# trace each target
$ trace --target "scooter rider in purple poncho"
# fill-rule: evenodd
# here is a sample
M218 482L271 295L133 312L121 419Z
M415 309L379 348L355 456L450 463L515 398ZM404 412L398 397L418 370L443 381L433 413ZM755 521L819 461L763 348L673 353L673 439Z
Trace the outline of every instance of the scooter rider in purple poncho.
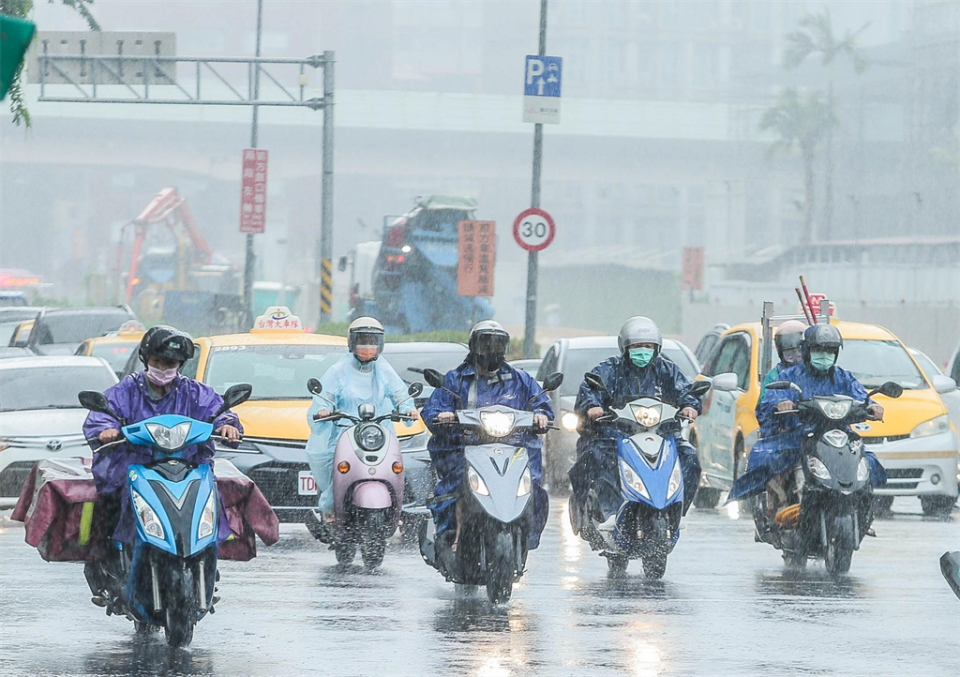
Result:
M194 356L195 346L189 335L172 327L160 325L149 329L142 338L139 349L139 358L145 366L144 371L129 375L103 393L112 408L128 425L162 414L182 415L206 422L223 405L223 398L210 387L179 373L185 362ZM98 446L119 440L121 423L105 413L89 412L83 428L87 440L98 439L99 443L90 443L94 450L92 470L98 495L97 509L102 511L102 524L107 527L106 537L114 523L113 540L128 543L133 541L135 529L129 498L125 497L128 470L131 465L149 463L152 458L151 450L142 446L124 445L108 453L97 453ZM234 443L239 442L243 430L237 415L227 410L213 422L216 434ZM214 449L211 441L184 450L183 459L196 464L212 464ZM229 527L225 516L221 515L220 540L229 536Z

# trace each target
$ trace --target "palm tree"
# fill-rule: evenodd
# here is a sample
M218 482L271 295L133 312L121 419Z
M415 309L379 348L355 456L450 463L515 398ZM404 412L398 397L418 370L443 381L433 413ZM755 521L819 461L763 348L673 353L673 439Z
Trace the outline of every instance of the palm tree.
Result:
M819 55L822 64L828 72L827 106L834 111L834 63L841 59L848 59L857 75L862 74L868 66L868 61L858 44L858 38L869 25L869 22L856 31L847 30L841 40L834 33L831 16L829 9L825 8L820 14L807 13L799 22L799 29L785 35L788 45L784 57L784 67L788 70L795 69L811 55ZM831 125L827 132L824 213L824 226L828 231L832 224L833 202L833 137Z
M770 154L778 152L790 153L795 146L799 147L804 167L805 198L803 227L799 237L801 245L814 241L813 218L815 200L814 163L817 149L835 123L834 112L818 90L804 97L793 87L781 92L773 105L765 111L759 123L760 131L775 131L780 138L770 147Z

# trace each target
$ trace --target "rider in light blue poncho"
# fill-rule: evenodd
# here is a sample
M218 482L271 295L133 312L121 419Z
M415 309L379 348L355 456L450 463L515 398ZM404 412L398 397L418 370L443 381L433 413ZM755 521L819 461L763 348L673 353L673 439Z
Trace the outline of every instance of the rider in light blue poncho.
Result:
M307 459L320 493L318 507L329 521L333 507L332 482L334 452L342 430L335 422L322 422L314 419L325 417L336 409L356 416L361 403L375 404L377 417L388 413L399 406L401 412L419 416L413 401L408 398L407 386L387 361L379 358L384 342L383 326L373 318L361 316L350 325L348 340L349 353L330 368L321 378L322 394L315 396L306 416L312 431L306 446Z

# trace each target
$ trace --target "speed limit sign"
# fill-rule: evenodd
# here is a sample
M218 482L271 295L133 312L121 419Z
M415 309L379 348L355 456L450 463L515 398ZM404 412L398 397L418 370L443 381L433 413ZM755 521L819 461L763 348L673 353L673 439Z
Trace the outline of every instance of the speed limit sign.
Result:
M513 224L513 232L516 242L523 248L530 252L538 252L546 248L554 239L556 230L554 221L546 211L536 208L530 208L520 213Z

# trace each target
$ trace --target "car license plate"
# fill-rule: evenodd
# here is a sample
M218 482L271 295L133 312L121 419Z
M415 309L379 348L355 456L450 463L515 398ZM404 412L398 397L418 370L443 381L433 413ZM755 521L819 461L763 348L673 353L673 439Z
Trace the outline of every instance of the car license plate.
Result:
M318 493L315 481L310 471L300 471L298 477L298 495L317 495Z

